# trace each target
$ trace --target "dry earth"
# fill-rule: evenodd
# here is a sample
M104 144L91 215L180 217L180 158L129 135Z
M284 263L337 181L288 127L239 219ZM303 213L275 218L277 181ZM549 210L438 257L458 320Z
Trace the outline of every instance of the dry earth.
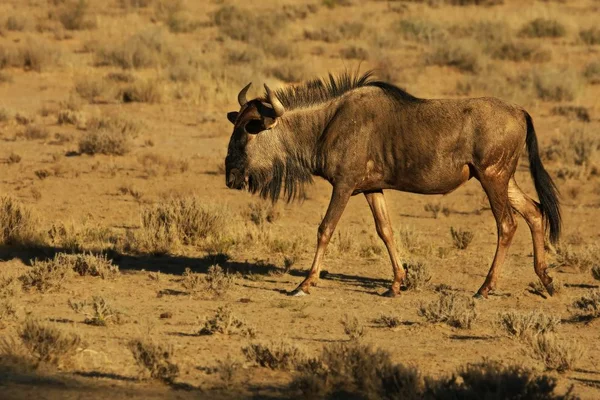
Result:
M251 343L285 343L314 358L327 346L366 344L389 352L393 363L416 366L424 377L448 377L464 365L487 359L517 365L557 380L556 394L571 393L584 399L600 398L600 297L582 310L573 305L576 300L598 292L599 264L600 149L600 38L598 1L383 1L331 0L309 3L284 0L251 6L243 1L91 0L4 0L0 5L0 186L3 214L0 239L0 398L184 398L297 397L301 393L289 384L304 373L297 364L277 369L259 366L241 351ZM273 87L361 66L421 97L495 96L525 106L534 118L544 162L561 192L564 232L559 246L549 250L550 272L563 286L554 298L535 291L531 237L522 219L501 277L499 292L474 304L478 316L468 329L430 321L419 314L419 308L445 294L470 297L484 280L496 246L496 227L483 191L475 179L446 197L387 192L388 202L404 260L427 269L432 279L394 299L380 297L391 277L391 267L376 233L367 203L361 195L351 200L326 258L324 278L308 297L290 298L284 294L300 282L311 261L316 230L329 201L330 185L317 179L303 202L271 207L248 194L226 189L222 165L231 131L225 112L237 109L236 94L249 81ZM59 252L106 254L121 272L112 277L68 275L59 287L50 275L39 279L49 284L49 291L16 278L26 275ZM39 362L40 351L27 351L26 324L35 321L81 337L72 352ZM138 338L165 346L180 373L165 384L141 371L130 350L130 342ZM499 325L499 314L511 311L526 313L535 311L561 320L552 333L517 339ZM106 327L85 323L86 316L70 304L90 299L98 295L124 315L109 317ZM224 305L253 331L199 335L202 326ZM572 358L561 371L534 356L532 347L543 335L558 343L553 349ZM524 156L516 178L531 197L535 195ZM450 227L474 233L466 249L456 249ZM16 206L30 211L10 226L6 221ZM400 319L392 329L374 321L383 315ZM206 276L227 281L212 283L220 292L207 290ZM346 318L359 324L347 334L341 321ZM206 274L218 263L228 274ZM185 221L205 221L207 230L198 235L199 226ZM56 337L44 337L53 353ZM168 201L180 198L183 209Z

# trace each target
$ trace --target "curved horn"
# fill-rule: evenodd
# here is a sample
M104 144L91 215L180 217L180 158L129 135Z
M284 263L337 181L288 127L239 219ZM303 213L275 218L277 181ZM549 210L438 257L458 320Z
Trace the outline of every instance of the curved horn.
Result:
M239 102L240 106L244 106L247 102L247 100L246 95L248 90L252 84L252 82L250 82L239 92L238 97L238 104Z
M278 98L277 98L266 84L264 84L264 85L267 95L269 103L271 104L275 113L276 117L280 117L285 113L285 109L283 105Z

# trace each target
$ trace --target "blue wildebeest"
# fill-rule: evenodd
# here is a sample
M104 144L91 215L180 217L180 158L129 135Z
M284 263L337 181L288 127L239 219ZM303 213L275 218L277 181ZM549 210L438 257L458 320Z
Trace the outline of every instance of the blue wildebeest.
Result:
M497 278L517 226L515 213L520 214L528 224L532 234L535 272L549 293L553 293L552 278L548 276L544 250L545 229L549 227L549 239L554 243L559 239L561 220L556 187L541 163L532 118L523 108L492 98L454 99L419 99L391 84L374 80L368 72L361 76L344 75L319 79L273 91L265 86L265 96L248 101L246 96L250 83L237 95L241 110L228 113L227 117L234 126L226 159L226 185L230 188L245 189L275 201L283 194L288 201L302 194L304 185L311 182L313 176L319 176L330 182L333 188L330 204L319 228L316 253L308 276L291 294L304 295L317 283L324 252L350 197L363 192L373 214L378 234L385 244L392 263L394 278L386 296L398 296L406 273L397 255L392 228L382 190L390 189L423 194L443 194L451 192L473 177L479 180L489 200L497 225L497 248L489 273L475 296L486 297L496 286ZM530 170L540 203L527 196L516 183L514 174L524 146L528 150Z

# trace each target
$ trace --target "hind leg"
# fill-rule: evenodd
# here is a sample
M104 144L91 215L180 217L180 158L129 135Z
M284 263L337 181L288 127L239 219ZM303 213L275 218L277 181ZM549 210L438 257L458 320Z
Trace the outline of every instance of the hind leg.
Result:
M542 213L538 204L524 193L518 186L513 177L509 182L508 190L508 194L511 206L525 219L530 229L533 243L534 267L536 273L542 283L546 288L549 294L553 294L552 278L547 275L547 265L545 261L544 238L544 229Z
M483 284L475 296L487 298L488 293L496 288L497 279L516 230L517 226L514 216L513 210L509 201L508 192L508 184L507 180L497 176L488 178L482 177L480 181L488 197L492 211L496 221L498 236L496 252L489 272Z

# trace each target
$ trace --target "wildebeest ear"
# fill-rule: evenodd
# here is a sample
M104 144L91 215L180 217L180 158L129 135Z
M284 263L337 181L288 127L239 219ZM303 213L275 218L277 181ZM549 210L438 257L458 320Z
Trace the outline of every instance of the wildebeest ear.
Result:
M239 113L237 111L227 112L227 119L233 124L235 124L235 122Z

